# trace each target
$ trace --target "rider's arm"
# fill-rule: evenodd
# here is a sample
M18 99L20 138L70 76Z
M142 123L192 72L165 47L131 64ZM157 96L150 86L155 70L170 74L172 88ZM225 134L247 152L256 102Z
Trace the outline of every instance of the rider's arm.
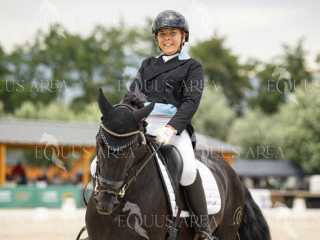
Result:
M203 70L201 64L194 60L194 62L191 67L189 71L188 75L182 87L182 103L178 108L176 113L169 122L168 124L178 131L179 135L186 127L190 123L192 118L194 114L197 110L200 102L203 90L204 83Z

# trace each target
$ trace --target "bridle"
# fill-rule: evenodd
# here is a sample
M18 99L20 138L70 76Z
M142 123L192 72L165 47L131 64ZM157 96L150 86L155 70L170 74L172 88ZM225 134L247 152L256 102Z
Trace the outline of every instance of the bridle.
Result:
M135 130L137 131L133 131L126 133L120 134L113 131L104 126L104 125L101 121L100 127L109 134L115 137L122 138L133 136L139 134L140 134L142 138L143 139L142 144L146 144L146 140L145 138L144 131L141 129ZM131 106L127 104L121 103L123 104L118 104L114 105L114 108L121 107L123 107L129 110L130 111L134 111L135 109Z
M95 195L99 193L107 193L112 195L118 198L123 199L127 191L131 185L136 180L139 175L151 160L152 160L158 149L156 151L152 145L152 144L148 145L151 149L152 153L135 172L132 176L125 181L115 181L107 179L99 175L97 170L95 176L96 182L94 192ZM146 145L147 143L145 135L143 129L136 130L131 132L120 134L113 131L108 128L101 122L99 131L103 130L104 131L114 137L120 138L124 138L134 136L140 134L142 138L142 140L137 148L143 145ZM134 108L132 106L125 104L118 104L114 107L125 107L131 111L134 111ZM102 133L102 139L104 143L108 146L106 139ZM134 165L127 171L130 172L137 166ZM139 160L138 164L141 162ZM105 186L110 186L110 188ZM104 185L100 184L103 183ZM99 163L99 158L98 161Z

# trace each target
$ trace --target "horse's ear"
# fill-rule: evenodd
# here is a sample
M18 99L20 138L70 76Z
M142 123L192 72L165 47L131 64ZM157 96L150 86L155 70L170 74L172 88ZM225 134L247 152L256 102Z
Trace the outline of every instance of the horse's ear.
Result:
M100 111L103 115L104 116L108 116L113 108L113 107L109 102L105 96L101 88L99 88L98 103Z
M145 118L150 114L154 107L154 103L150 103L150 104L144 107L133 112L135 118L137 122L139 122L144 118Z

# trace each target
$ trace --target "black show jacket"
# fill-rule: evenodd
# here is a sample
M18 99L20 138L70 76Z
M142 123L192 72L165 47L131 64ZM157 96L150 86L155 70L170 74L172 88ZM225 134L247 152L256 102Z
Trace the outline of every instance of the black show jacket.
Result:
M188 127L189 132L192 131L191 120L199 105L204 86L203 70L201 64L192 58L180 60L178 56L164 62L162 57L154 57L148 58L143 61L136 77L130 86L130 91L138 91L145 95L146 99L151 102L173 104L177 109L177 111L168 124L175 128L179 134Z

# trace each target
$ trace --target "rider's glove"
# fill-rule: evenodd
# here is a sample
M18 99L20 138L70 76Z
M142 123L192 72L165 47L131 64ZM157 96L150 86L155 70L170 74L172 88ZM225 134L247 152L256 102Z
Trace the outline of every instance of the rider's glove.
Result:
M94 159L91 163L90 168L91 176L94 177L96 176L97 160L97 156L96 155Z
M168 144L173 136L177 133L177 130L171 126L169 125L164 126L166 127L162 127L156 130L156 141L160 144Z

